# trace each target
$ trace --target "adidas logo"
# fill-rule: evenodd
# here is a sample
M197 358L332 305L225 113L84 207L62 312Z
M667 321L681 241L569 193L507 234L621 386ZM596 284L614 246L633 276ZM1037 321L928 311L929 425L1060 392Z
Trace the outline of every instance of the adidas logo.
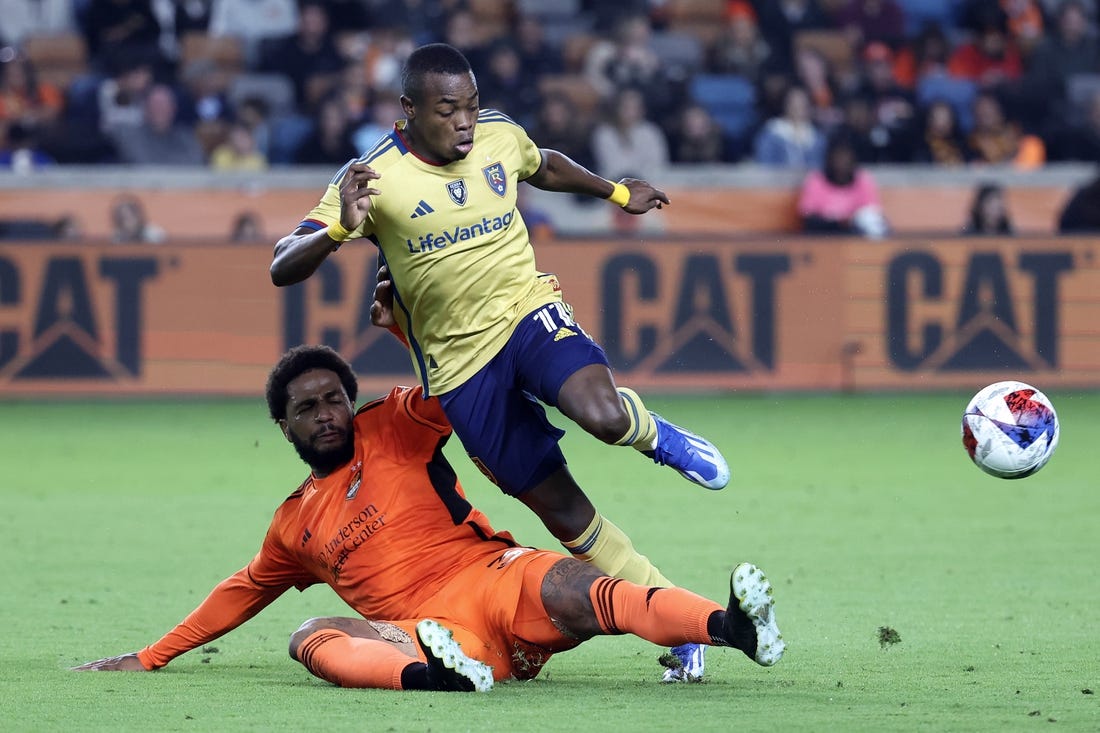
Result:
M556 342L568 337L577 335L576 333L570 329L566 327L561 327L555 335L554 340Z
M425 200L420 200L420 201L416 208L409 218L413 219L418 218L434 212L434 210Z

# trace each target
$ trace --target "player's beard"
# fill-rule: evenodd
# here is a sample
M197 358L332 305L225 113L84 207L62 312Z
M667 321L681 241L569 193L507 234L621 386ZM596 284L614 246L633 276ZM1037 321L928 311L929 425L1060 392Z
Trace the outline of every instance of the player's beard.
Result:
M291 442L301 459L318 475L326 475L350 462L354 456L355 451L353 435L350 431L345 434L345 440L335 447L323 450L315 448L309 441L300 439L297 435L290 433Z

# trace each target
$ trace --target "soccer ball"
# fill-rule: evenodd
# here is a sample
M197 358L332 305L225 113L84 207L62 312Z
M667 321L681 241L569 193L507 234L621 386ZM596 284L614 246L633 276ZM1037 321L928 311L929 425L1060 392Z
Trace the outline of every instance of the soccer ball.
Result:
M1053 405L1044 394L1028 384L1016 381L1002 381L990 385L979 391L966 407L962 421L962 441L971 459L983 471L998 478L1015 479L1031 476L1046 464L1054 452L1059 440L1059 423Z

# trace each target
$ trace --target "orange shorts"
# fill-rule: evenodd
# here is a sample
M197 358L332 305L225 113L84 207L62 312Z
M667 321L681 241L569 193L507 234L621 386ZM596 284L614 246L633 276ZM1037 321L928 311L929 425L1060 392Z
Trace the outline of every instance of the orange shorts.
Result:
M575 648L580 642L563 635L552 622L541 601L541 589L544 578L554 564L567 558L559 553L523 547L504 548L487 558L487 562L472 564L461 572L437 594L419 608L416 618L391 622L415 637L415 625L420 619L431 618L438 621L453 632L464 653L493 667L495 680L534 678L553 653Z

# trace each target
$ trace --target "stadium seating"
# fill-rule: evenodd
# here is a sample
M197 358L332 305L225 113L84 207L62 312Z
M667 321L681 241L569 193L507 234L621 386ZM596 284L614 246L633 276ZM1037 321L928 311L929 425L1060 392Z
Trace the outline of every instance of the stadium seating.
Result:
M691 84L691 96L694 101L706 108L722 128L726 136L733 140L741 140L749 134L757 121L756 102L756 90L752 83L741 77L734 75L716 75L700 74L693 78Z

